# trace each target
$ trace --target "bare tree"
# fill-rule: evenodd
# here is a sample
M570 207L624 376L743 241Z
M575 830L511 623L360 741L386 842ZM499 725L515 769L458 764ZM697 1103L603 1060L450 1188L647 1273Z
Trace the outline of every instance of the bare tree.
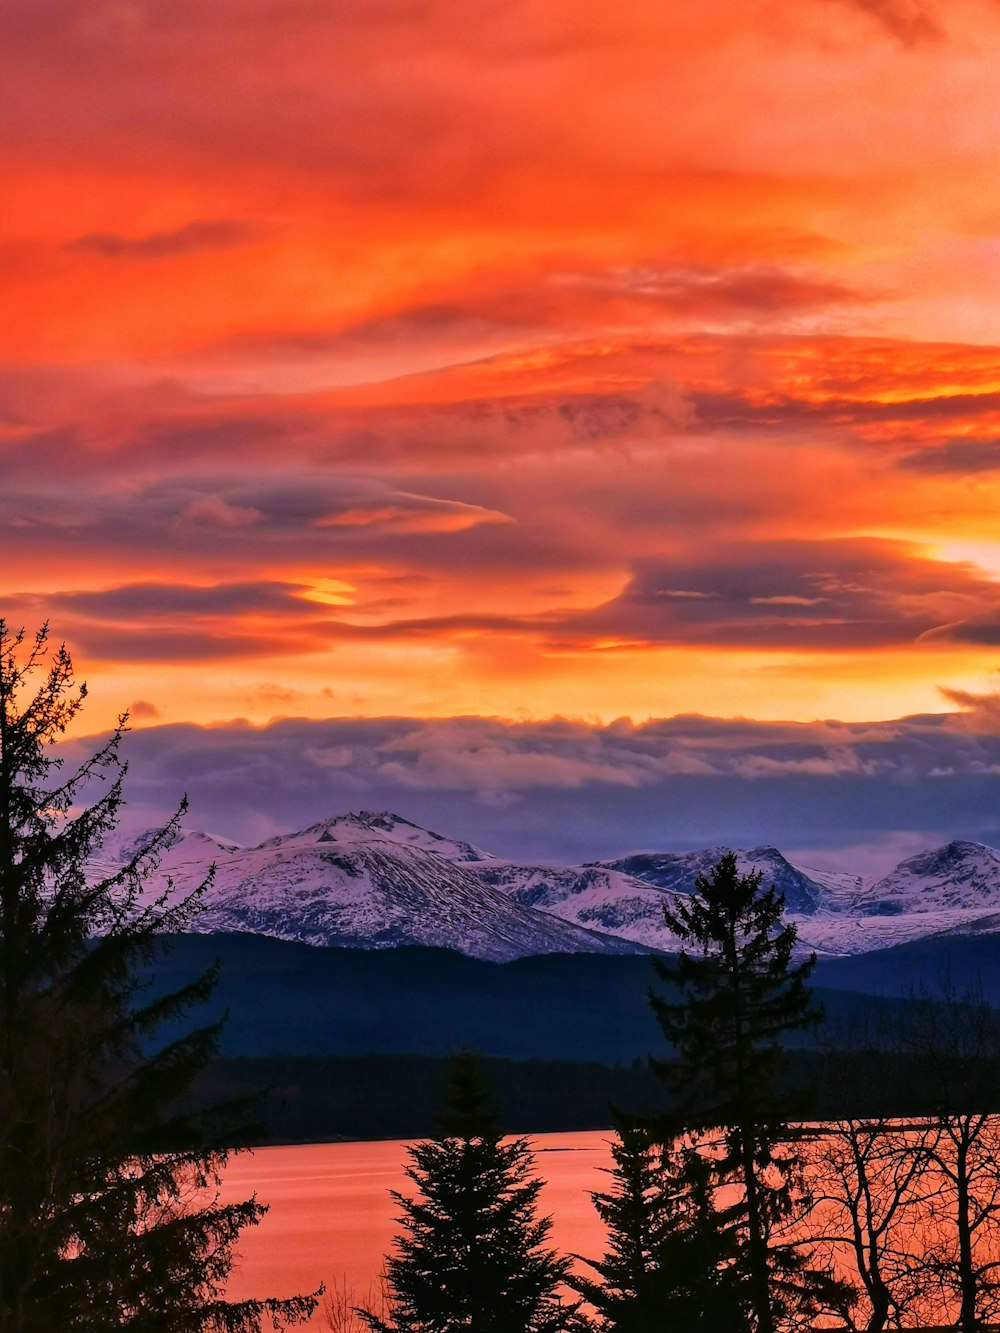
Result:
M927 1138L928 1171L933 1188L928 1194L924 1227L925 1263L929 1278L938 1285L942 1302L955 1311L955 1327L963 1333L976 1333L1000 1313L1000 1144L1000 1021L979 992L959 996L944 986L940 1002L921 996L914 1006L907 1028L910 1052L917 1058L931 1104L933 1133Z
M844 1119L825 1123L806 1149L805 1171L811 1190L811 1207L805 1222L808 1241L813 1247L813 1262L822 1259L833 1273L850 1277L857 1299L834 1310L853 1333L879 1333L917 1318L923 1292L916 1275L921 1268L921 1231L933 1184L928 1178L931 1145L936 1141L936 1128L913 1121L878 1117L870 1119Z
M807 1235L834 1270L852 1269L860 1297L854 1311L838 1310L847 1328L873 1333L920 1323L946 1326L964 1333L976 1333L1000 1314L1000 1030L997 1016L978 993L960 995L944 984L937 995L913 995L891 1031L884 1027L874 1041L907 1077L896 1089L897 1108L909 1114L832 1121L814 1139L806 1168L813 1197Z
M386 1271L384 1265L375 1279L370 1282L366 1293L360 1297L353 1288L348 1286L346 1276L334 1280L330 1283L323 1301L323 1323L331 1333L363 1333L369 1327L358 1311L363 1308L373 1313L381 1320L389 1321L392 1313L391 1294Z

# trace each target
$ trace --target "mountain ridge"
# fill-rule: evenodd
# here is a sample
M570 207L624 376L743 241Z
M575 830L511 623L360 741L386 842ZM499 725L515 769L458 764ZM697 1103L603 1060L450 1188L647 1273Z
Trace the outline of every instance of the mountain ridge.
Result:
M643 852L574 866L530 864L498 857L468 842L428 830L390 811L362 811L333 816L250 847L192 829L182 829L164 852L149 891L160 892L168 875L182 892L197 886L214 863L215 877L205 894L199 931L247 931L311 944L371 948L417 945L450 948L481 959L506 960L543 953L672 951L678 947L664 920L663 908L691 891L727 848L710 848L687 852ZM809 872L771 845L735 850L741 873L755 871L785 894L788 916L797 926L801 951L828 957L845 957L950 933L1000 934L1000 850L965 839L908 857L887 874L870 880L844 873ZM143 843L134 836L104 849L103 864L121 864Z

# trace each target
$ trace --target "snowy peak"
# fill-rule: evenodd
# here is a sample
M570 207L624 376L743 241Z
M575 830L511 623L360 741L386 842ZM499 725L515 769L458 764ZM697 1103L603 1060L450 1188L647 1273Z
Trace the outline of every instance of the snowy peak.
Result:
M169 853L172 861L184 856L192 859L206 857L216 857L222 855L230 855L241 850L239 844L201 831L184 829L180 831L180 836L170 844Z
M955 840L939 848L917 854L903 861L892 871L869 887L859 898L858 907L867 914L881 916L904 913L923 913L945 909L962 909L982 912L1000 908L1000 852L983 844L960 840Z
M726 851L724 847L685 853L640 853L600 864L619 871L643 882L674 893L689 894L694 891L699 875L708 875ZM790 864L775 847L758 847L753 849L736 851L737 865L740 873L760 872L764 886L774 886L784 897L787 912L792 915L813 915L823 906L824 890L820 884Z
M207 866L217 859L241 850L238 844L230 840L181 826L161 847L160 860L161 866L168 867L190 861L201 861ZM160 830L148 829L140 833L128 835L124 838L105 840L95 857L95 863L110 869L126 865L149 846Z
M207 845L203 857L191 852L180 839L164 858L149 887L162 891L168 874L182 895L204 881L209 863L215 863L215 876L202 898L203 910L197 919L198 931L247 932L318 945L371 948L417 945L450 948L474 957L496 961L549 952L629 953L639 951L635 944L567 922L514 901L482 881L460 858L469 854L468 845L449 842L404 821L363 814L323 822L298 833L272 839L253 849L234 848L220 855ZM455 855L443 855L419 845L426 837Z
M478 863L492 860L491 855L466 842L449 839L440 834L423 828L391 812L358 811L325 819L300 831L271 838L260 846L266 848L335 844L348 848L384 843L431 852L456 863Z

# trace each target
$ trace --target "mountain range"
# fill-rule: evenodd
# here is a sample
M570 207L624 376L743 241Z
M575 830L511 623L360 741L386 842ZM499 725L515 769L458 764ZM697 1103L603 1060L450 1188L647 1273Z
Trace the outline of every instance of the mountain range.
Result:
M720 858L724 849L642 853L576 866L546 866L501 859L468 843L426 830L393 813L363 811L331 818L249 848L193 830L181 830L165 852L147 891L160 892L168 876L180 893L196 888L215 866L196 928L204 932L244 932L315 945L375 949L412 945L439 947L493 962L551 953L621 954L676 950L677 942L664 921L663 908L682 899ZM801 948L828 958L847 957L929 938L1000 933L1000 851L978 843L957 840L904 860L891 873L871 881L855 875L819 872L795 865L773 846L736 850L740 870L757 870L785 896L787 915L797 926ZM100 869L129 859L142 837L104 848Z

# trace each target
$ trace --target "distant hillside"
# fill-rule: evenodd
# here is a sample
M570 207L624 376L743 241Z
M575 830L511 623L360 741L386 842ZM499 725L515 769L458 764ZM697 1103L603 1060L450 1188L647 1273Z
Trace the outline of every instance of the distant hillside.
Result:
M936 999L950 993L958 995L979 991L988 1003L1000 1008L1000 939L994 934L951 932L898 945L892 948L839 959L822 959L815 974L816 985L839 991L905 999L918 995Z
M646 994L655 980L651 959L637 955L546 955L497 964L438 949L402 948L378 951L315 947L251 935L173 936L169 953L152 967L158 988L174 987L219 959L221 970L215 999L200 1017L230 1015L221 1042L226 1056L332 1056L376 1053L442 1055L464 1048L507 1059L549 1059L627 1063L665 1049ZM869 1001L861 995L826 989L826 972L819 992L831 1028L865 1009Z

